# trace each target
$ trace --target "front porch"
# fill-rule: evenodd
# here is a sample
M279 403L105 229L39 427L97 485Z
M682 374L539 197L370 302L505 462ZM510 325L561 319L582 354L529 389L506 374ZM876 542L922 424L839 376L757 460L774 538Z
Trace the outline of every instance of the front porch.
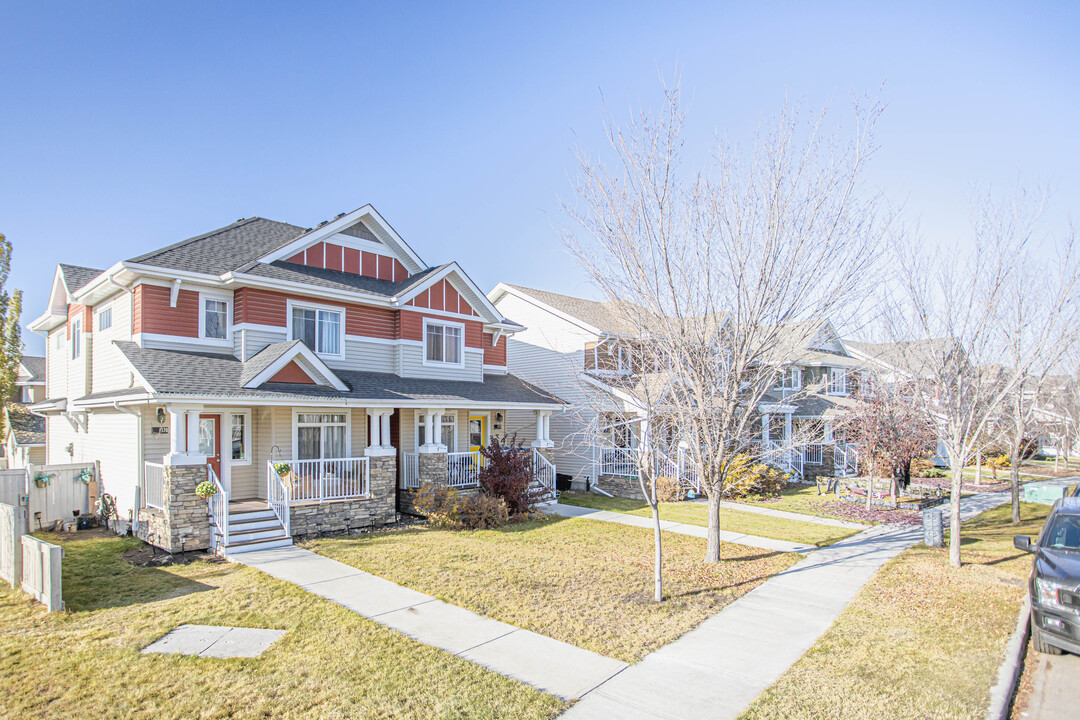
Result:
M535 411L535 426L508 428L505 409L262 407L171 406L143 409L146 421L137 532L144 540L172 552L197 549L239 552L291 544L292 538L371 529L397 522L399 513L412 511L411 493L423 483L443 483L467 492L477 487L477 474L485 462L481 450L493 436L516 432L531 435L535 482L554 492L555 467L542 453L552 444L547 435L547 411ZM198 484L209 481L217 491L205 500L194 491Z

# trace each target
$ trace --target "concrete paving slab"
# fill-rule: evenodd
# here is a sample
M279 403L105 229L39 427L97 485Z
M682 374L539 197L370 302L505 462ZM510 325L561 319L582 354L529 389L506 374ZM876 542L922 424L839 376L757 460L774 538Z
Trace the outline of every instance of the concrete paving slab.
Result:
M258 657L274 642L285 634L284 630L254 628L241 628L226 626L181 625L155 642L142 649L141 653L180 654L214 658Z
M189 625L185 624L176 628L141 650L142 653L198 655L223 637L231 628L227 626L217 626Z
M519 630L468 650L459 656L567 700L581 697L626 668L626 663L603 656L524 630Z
M359 614L372 618L388 613L435 601L432 597L366 573L300 586L306 590L337 603Z
M235 555L233 559L258 569L274 577L303 586L318 582L361 574L364 571L324 557L327 562L312 563L310 558L311 552L295 546L287 546L273 549L248 552Z
M377 621L425 643L455 654L460 653L518 630L516 626L481 616L459 607L437 600L380 615Z
M272 644L285 634L284 630L252 628L238 628L232 628L218 640L199 655L203 657L234 658L240 657L247 658L257 657L267 650Z

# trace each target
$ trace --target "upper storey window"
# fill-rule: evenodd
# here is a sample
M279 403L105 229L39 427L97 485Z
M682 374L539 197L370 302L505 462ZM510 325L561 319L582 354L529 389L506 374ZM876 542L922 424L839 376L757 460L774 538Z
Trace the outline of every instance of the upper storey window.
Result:
M799 390L802 386L802 369L797 366L793 366L784 369L781 375L778 387L787 390Z
M203 298L203 337L210 339L226 339L228 328L228 302L223 300L208 298Z
M464 325L457 323L426 320L424 326L425 363L441 363L459 365L463 365L464 337Z
M78 319L73 322L71 334L72 335L71 352L72 359L77 359L81 356L82 323L81 319Z
M97 330L100 331L110 329L112 325L112 307L107 307L99 312L97 316Z
M827 393L831 395L847 395L847 380L845 368L828 368Z
M290 315L290 337L295 340L300 340L317 353L329 355L340 355L342 351L344 326L342 310L296 304L291 306Z

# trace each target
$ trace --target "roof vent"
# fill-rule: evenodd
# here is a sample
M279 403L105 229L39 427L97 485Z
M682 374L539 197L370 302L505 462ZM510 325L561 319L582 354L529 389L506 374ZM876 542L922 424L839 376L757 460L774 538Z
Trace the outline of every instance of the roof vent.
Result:
M346 214L345 212L341 212L335 216L335 220L345 216Z
M325 220L323 221L321 221L318 225L320 228L327 224L328 224L329 221Z

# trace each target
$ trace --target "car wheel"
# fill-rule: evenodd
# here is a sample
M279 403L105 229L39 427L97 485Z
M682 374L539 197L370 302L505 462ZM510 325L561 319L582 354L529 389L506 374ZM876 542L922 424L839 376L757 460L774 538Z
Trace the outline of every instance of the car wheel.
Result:
M1034 615L1031 620L1031 633L1032 645L1035 651L1040 653L1054 655L1059 655L1063 654L1063 650L1053 645L1046 643L1043 639L1042 632L1035 624Z

